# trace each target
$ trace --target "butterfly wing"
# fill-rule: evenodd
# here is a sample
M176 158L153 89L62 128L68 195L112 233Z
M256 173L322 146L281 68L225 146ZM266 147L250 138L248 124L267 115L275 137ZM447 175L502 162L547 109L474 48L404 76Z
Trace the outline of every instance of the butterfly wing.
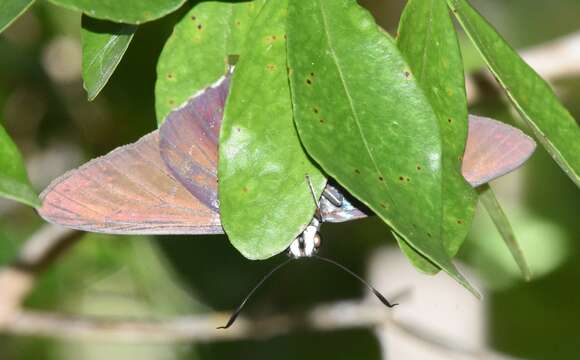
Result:
M159 153L159 131L154 131L135 143L120 147L105 156L91 160L80 168L67 173L53 182L41 195L43 204L38 213L47 221L75 229L94 232L125 234L195 234L222 233L219 215L197 199L177 181L166 167Z
M175 178L197 198L214 211L218 212L217 179L218 141L225 103L229 90L230 72L213 86L206 89L199 95L190 99L186 105L170 114L160 128L160 145L161 157Z
M469 126L467 142L462 164L462 173L464 177L472 186L476 187L502 176L518 168L532 155L536 147L535 141L518 129L498 121L488 118L469 115Z
M536 146L535 141L518 129L495 120L488 118L469 115L469 129L466 147L462 164L462 173L465 179L474 187L479 186L514 170L523 164L531 155L534 151ZM321 213L324 221L329 222L343 222L366 217L368 212L362 211L345 198L339 207L323 197L320 202ZM338 189L333 190L341 193Z
M342 191L328 183L319 203L320 212L323 222L329 222L336 223L349 221L367 217L368 216L366 212L370 212L370 210L364 211L360 209L351 202L348 197L344 195ZM328 192L335 195L333 196L340 199L340 205L335 201L331 201L324 196ZM358 205L363 209L364 205Z

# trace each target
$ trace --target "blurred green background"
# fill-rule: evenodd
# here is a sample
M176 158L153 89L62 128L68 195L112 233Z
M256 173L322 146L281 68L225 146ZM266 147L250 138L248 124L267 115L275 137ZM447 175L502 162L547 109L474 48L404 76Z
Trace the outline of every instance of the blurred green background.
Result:
M0 36L0 119L25 156L33 183L40 192L53 178L91 158L133 141L155 128L154 96L155 66L161 48L180 13L141 26L123 61L102 93L91 104L86 99L80 76L80 15L40 1ZM492 184L513 223L536 277L531 283L523 282L510 255L484 212L480 210L460 258L478 279L485 295L485 341L489 349L524 359L576 359L580 353L580 205L579 191L540 148L524 168ZM193 237L127 237L89 234L45 273L27 302L26 307L68 313L155 319L234 308L259 278L283 259L283 255L259 263L246 260L221 236ZM14 360L35 359L228 359L386 359L387 345L370 328L326 332L301 331L289 335L253 341L171 345L100 343L0 336L0 359ZM264 317L307 309L316 304L363 297L361 285L328 266L309 261L286 268L255 294L246 311L251 315ZM516 48L528 47L580 30L580 2L576 0L473 0L474 4ZM336 259L365 275L368 257L382 247L396 247L385 226L372 219L349 224L325 225L322 233L326 241L323 254ZM0 199L0 266L13 259L23 241L42 225L42 220L29 208ZM372 11L381 25L393 33L405 1L394 0L362 1ZM519 124L501 94L488 93L471 111ZM556 90L575 118L580 119L580 80L572 78L555 81ZM467 69L476 69L483 64L466 40L462 42Z

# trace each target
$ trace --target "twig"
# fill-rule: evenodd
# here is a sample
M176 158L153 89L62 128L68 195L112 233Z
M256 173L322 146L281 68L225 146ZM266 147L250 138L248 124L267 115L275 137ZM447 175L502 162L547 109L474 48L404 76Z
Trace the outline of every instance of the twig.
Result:
M241 317L228 331L215 329L226 322L230 314L224 313L180 317L169 320L144 320L62 315L30 311L23 311L0 327L0 332L12 334L83 340L99 340L113 342L166 343L197 341L218 341L266 337L284 334L298 328L305 328L322 330L358 327L371 327L389 322L391 312L384 307L360 302L341 302L317 307L303 315L281 315L269 316L262 320L249 320Z
M17 314L24 299L32 289L35 283L36 276L61 254L73 244L83 234L77 231L51 225L44 225L41 229L36 232L24 245L17 259L9 266L0 270L0 327L5 323L10 321Z

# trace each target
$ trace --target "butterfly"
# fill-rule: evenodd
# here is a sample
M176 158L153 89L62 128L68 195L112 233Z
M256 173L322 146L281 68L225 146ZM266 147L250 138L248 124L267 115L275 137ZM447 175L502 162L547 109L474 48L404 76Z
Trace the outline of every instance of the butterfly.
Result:
M146 135L134 143L117 148L104 156L94 159L54 180L41 194L42 205L37 212L46 220L59 225L84 231L119 234L223 234L219 213L217 164L219 133L231 78L231 70L215 83L195 95L182 106L169 114L160 128ZM518 129L492 119L470 115L467 141L462 163L462 175L474 187L484 184L519 167L530 157L536 146L534 141ZM319 230L322 222L344 222L368 216L368 210L358 207L334 185L327 184L320 199L316 199L308 181L317 209L316 215L289 247L288 252L292 259L315 256L324 261L333 263L365 283L386 306L393 307L380 293L353 272L332 260L316 255L320 242ZM224 328L231 325L246 301L256 288L249 294ZM289 262L287 261L274 269L261 280L258 286L277 270Z

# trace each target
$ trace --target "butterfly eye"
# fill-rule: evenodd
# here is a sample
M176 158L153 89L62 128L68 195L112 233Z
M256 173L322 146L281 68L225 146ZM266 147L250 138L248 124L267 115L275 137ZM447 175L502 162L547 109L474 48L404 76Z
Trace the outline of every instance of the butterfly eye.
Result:
M314 246L315 250L318 250L321 246L321 237L318 233L314 236L313 240L314 242Z

